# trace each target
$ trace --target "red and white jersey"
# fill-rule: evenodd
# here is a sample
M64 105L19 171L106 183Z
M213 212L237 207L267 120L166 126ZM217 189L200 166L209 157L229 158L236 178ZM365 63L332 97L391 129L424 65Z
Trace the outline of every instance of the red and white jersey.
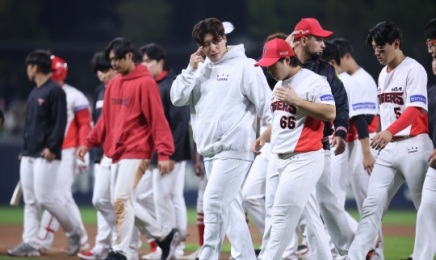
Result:
M347 134L346 141L349 142L358 139L357 129L353 122L351 118L359 115L377 115L378 111L377 98L377 90L375 85L373 91L362 85L354 78L347 73L343 71L339 76L339 77L343 83L347 93L348 100L349 106L350 128ZM373 124L375 120L378 128L378 118L373 121ZM368 128L371 128L372 123Z
M271 103L271 109L273 116L272 122L271 145L271 152L277 154L304 152L316 151L322 149L322 145L321 140L323 136L324 125L323 121L312 118L300 109L295 106L291 106L285 103L280 101L273 95ZM310 102L335 105L334 99L329 84L324 78L313 72L306 69L301 69L297 74L286 80L277 82L275 88L286 87L290 84L299 97Z
M410 125L394 136L414 136L423 133L428 133L428 118L426 113L428 109L427 98L427 75L425 70L422 65L410 57L407 57L393 70L388 73L386 65L382 70L379 76L378 85L378 95L380 110L381 125L382 130L386 130L389 126L397 120L407 107L411 106L421 108L421 115Z
M64 149L74 147L78 147L83 140L79 139L86 137L90 130L90 126L91 122L90 113L89 102L85 95L80 91L73 87L65 83L62 87L66 94L67 104L67 125L66 129L65 136L62 148ZM80 128L84 125L83 129Z

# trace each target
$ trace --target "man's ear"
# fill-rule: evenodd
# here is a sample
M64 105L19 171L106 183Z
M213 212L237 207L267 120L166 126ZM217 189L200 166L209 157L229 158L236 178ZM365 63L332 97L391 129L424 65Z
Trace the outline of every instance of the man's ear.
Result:
M165 61L166 60L162 59L158 61L158 65L163 68L165 63Z
M128 52L128 54L127 52L125 56L126 60L133 60L133 53L131 52Z
M394 49L396 49L400 47L400 39L399 41L398 39L394 41L393 46L394 44Z

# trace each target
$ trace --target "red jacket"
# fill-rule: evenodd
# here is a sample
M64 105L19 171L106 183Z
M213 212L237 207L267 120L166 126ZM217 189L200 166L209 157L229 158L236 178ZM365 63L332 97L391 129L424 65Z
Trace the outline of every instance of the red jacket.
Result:
M122 159L150 159L157 148L159 161L164 160L168 160L170 155L174 153L174 143L170 129L163 110L158 86L145 66L138 65L134 70L125 76L119 74L107 84L102 115L97 124L85 140L84 143L89 149L94 146L100 146L104 143L103 147L105 154L116 162Z

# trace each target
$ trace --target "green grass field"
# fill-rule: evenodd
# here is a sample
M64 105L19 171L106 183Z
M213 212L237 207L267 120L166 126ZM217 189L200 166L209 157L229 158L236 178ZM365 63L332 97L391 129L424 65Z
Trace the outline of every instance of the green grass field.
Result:
M385 246L385 260L395 259L399 259L406 258L413 250L414 236L384 236ZM400 211L392 210L388 212L383 221L383 225L398 225L411 226L415 225L416 217L416 211ZM23 222L23 208L0 207L0 225L21 225ZM85 224L96 224L96 210L91 207L82 207L81 210L82 217ZM196 223L196 211L192 208L188 210L188 221L191 225ZM186 244L186 251L194 251L198 248L198 244ZM230 244L224 244L223 251L230 252ZM357 211L350 211L350 213L354 218L358 219L358 215ZM148 247L148 245L144 243L144 248ZM6 257L4 258L0 257L0 259L11 259ZM20 258L13 258L18 260ZM43 259L42 257L37 259ZM254 245L258 247L259 245Z

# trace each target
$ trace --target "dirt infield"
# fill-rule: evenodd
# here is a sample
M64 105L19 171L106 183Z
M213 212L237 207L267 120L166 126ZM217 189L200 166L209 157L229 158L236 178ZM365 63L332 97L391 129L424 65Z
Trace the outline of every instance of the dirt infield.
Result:
M7 256L7 249L12 248L20 243L23 229L21 225L4 225L0 227L0 256ZM71 260L80 258L76 257L68 257L63 249L67 246L67 238L61 230L56 233L55 240L51 250L49 250L47 254L41 257L43 259L67 259ZM393 225L383 226L383 232L384 236L414 236L415 232L415 226ZM189 235L185 243L194 244L198 243L197 226L193 225L188 226ZM93 246L96 233L96 225L85 225L90 239L89 243ZM253 242L260 244L261 242L261 235L255 227L254 225L250 224L250 228L252 236ZM148 253L148 250L140 248L139 253L140 257L144 254ZM227 253L223 253L221 259L229 259L229 254ZM146 243L146 239L142 238L143 243ZM184 252L187 254L192 252Z

